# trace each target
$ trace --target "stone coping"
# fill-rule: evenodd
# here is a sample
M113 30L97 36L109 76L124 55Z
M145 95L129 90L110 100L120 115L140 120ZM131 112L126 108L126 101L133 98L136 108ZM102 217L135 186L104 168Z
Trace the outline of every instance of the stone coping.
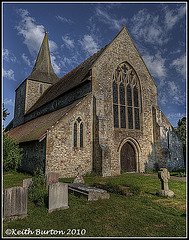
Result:
M101 189L85 185L77 183L69 183L68 186L70 188L72 188L80 190L86 192L98 192L103 193L108 191Z

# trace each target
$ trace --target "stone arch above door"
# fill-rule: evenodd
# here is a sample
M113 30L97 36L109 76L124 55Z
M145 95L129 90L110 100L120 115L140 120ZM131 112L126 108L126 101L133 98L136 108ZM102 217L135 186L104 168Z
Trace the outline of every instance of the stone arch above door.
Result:
M122 170L124 172L138 172L140 171L139 167L140 153L141 152L140 147L138 143L135 139L129 137L129 138L124 139L121 143L118 150L119 151L120 161L120 170Z

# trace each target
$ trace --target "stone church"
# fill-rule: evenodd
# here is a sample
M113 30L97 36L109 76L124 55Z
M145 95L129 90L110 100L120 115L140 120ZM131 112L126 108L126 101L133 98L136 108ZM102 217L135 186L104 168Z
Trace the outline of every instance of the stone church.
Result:
M169 171L184 167L182 148L182 143L171 125L158 106L157 99L157 86L146 65L135 45L125 25L111 42L60 79L55 73L51 64L47 32L45 35L32 72L16 89L14 118L6 129L13 138L17 139L23 151L23 157L20 168L24 171L32 173L38 168L43 168L46 174L50 172L56 172L61 177L76 177L76 167L81 166L83 175L93 171L102 176L115 176L125 172L144 172L148 170L156 170L161 167L166 167Z

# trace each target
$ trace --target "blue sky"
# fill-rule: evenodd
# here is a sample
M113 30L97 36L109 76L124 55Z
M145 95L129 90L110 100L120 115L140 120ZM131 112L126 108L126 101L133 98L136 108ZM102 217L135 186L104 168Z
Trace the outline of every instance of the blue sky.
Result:
M2 67L3 79L3 104L10 114L4 122L4 127L14 118L14 108L15 90L26 77L29 76L33 68L46 29L47 29L50 47L52 65L56 74L61 77L74 68L90 56L112 41L122 28L122 23L126 26L157 85L158 95L158 105L169 121L175 128L179 119L186 116L186 11L186 2L148 2L144 3L108 2L80 2L25 2L2 2L2 37L3 63Z

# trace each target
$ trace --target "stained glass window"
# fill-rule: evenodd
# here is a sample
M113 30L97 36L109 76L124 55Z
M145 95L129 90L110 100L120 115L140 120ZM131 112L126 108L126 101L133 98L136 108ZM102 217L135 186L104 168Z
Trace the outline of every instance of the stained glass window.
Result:
M125 106L120 106L120 114L121 124L121 128L126 128L126 121L125 110Z
M74 123L74 147L77 147L77 123Z
M119 127L119 123L118 114L118 105L114 105L113 107L114 113L114 127L117 128Z
M119 87L120 103L121 105L125 105L125 88L122 82Z
M131 65L126 62L123 62L114 70L113 75L113 83L112 87L113 91L113 105L114 123L114 127L117 128L140 129L140 110L141 104L140 99L139 82L138 77L135 71L131 66Z
M128 85L127 88L127 104L128 106L132 106L132 94L130 85Z
M113 103L119 104L118 103L118 92L117 85L114 81L113 84Z
M81 149L84 145L84 127L82 119L79 117L78 117L75 122L74 125L74 147L81 147Z
M133 120L132 107L128 107L128 127L129 129L133 129Z
M138 90L136 86L135 86L133 90L134 94L134 106L136 107L140 106L138 104Z
M80 147L83 147L83 123L81 123L80 126Z

